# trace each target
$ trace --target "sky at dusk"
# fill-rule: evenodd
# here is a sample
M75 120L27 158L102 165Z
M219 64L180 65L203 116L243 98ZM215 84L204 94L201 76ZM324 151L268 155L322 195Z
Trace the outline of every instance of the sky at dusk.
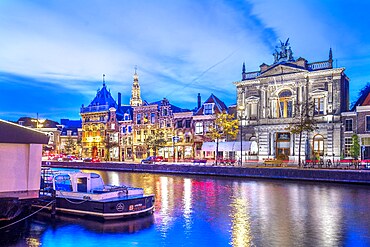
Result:
M236 103L236 88L232 83L241 79L242 62L246 62L246 71L257 71L262 63L272 64L275 46L289 38L294 58L302 57L311 62L327 60L330 47L333 51L334 67L346 67L345 72L350 79L350 101L356 100L359 91L370 79L370 19L369 15L370 1L314 0L307 1L293 0L247 0L243 1L215 0L166 0L137 0L133 1L111 0L52 0L34 1L0 0L0 7L0 119L15 120L23 116L47 118L58 121L62 118L78 119L81 105L88 105L102 86L102 77L104 73L107 86L116 100L118 92L122 93L122 104L129 104L135 65L138 73L142 99L152 102L167 98L172 104L184 108L193 109L196 105L198 92L205 101L213 93L228 105Z

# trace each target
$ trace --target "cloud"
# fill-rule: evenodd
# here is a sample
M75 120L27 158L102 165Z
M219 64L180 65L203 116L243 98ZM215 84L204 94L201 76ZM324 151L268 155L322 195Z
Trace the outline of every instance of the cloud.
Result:
M122 93L123 103L128 103L131 94L132 76L137 64L143 100L156 101L168 96L171 103L187 108L195 107L197 92L201 93L204 99L213 93L228 104L233 104L236 100L234 81L241 80L241 64L245 61L248 72L258 70L261 63L273 63L272 52L279 39L284 40L289 37L295 58L301 56L312 62L327 59L329 47L333 47L335 58L339 58L338 65L352 60L352 55L358 56L359 63L354 69L362 69L363 53L370 50L369 43L361 44L356 38L366 39L367 35L358 27L351 25L349 19L360 20L365 10L360 10L359 16L354 14L359 8L348 8L347 16L343 11L344 1L280 1L265 0L237 1L217 1L213 0L197 1L108 1L56 1L8 2L1 3L0 30L0 70L7 73L22 91L27 86L29 94L38 94L37 90L53 92L56 103L50 102L54 112L75 111L73 116L77 116L81 104L89 104L102 84L102 74L106 74L106 80L114 98L118 92ZM12 78L15 74L28 79L22 80ZM347 73L357 75L351 68L347 68ZM8 87L13 93L15 88ZM68 107L62 105L63 100ZM366 17L364 23L369 22Z

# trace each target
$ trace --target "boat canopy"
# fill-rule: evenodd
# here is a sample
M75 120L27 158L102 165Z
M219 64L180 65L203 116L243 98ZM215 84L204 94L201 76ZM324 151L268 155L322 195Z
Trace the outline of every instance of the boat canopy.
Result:
M253 151L257 149L257 143L254 141L243 141L241 146L241 141L233 141L231 142L219 142L218 151L240 151L242 146L242 151ZM202 146L202 151L216 151L216 142L204 142Z

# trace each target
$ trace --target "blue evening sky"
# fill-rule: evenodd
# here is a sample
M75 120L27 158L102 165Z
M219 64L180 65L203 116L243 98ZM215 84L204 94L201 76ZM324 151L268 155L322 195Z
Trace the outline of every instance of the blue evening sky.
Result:
M369 15L370 1L318 0L303 1L297 0L201 0L138 0L132 1L116 0L36 0L32 1L0 0L0 79L1 88L0 107L0 119L15 120L22 116L49 118L58 121L62 118L78 119L81 105L88 105L102 86L102 74L106 75L106 83L114 98L121 92L123 104L129 104L134 69L137 64L142 98L150 102L168 98L171 103L184 108L193 109L196 105L197 93L201 93L203 102L212 93L229 105L236 103L236 90L232 82L240 80L242 65L245 61L247 71L257 71L261 63L272 64L274 47L289 37L294 58L303 57L310 62L327 60L330 46L333 50L334 65L347 68L345 72L350 79L350 100L355 101L359 91L370 79L370 19Z

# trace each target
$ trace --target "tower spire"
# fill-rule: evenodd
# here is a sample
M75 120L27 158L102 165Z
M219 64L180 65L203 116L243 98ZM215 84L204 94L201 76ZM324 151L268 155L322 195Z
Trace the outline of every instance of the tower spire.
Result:
M246 75L245 62L243 62L242 71L242 80L245 80L246 79Z
M132 92L130 101L130 105L133 106L138 106L142 105L142 100L140 94L140 87L138 79L137 68L137 66L135 66L135 70L133 78Z
M329 58L328 62L329 62L332 69L333 65L333 60L332 49L330 46L329 54Z
M105 87L105 74L103 74L103 87Z

